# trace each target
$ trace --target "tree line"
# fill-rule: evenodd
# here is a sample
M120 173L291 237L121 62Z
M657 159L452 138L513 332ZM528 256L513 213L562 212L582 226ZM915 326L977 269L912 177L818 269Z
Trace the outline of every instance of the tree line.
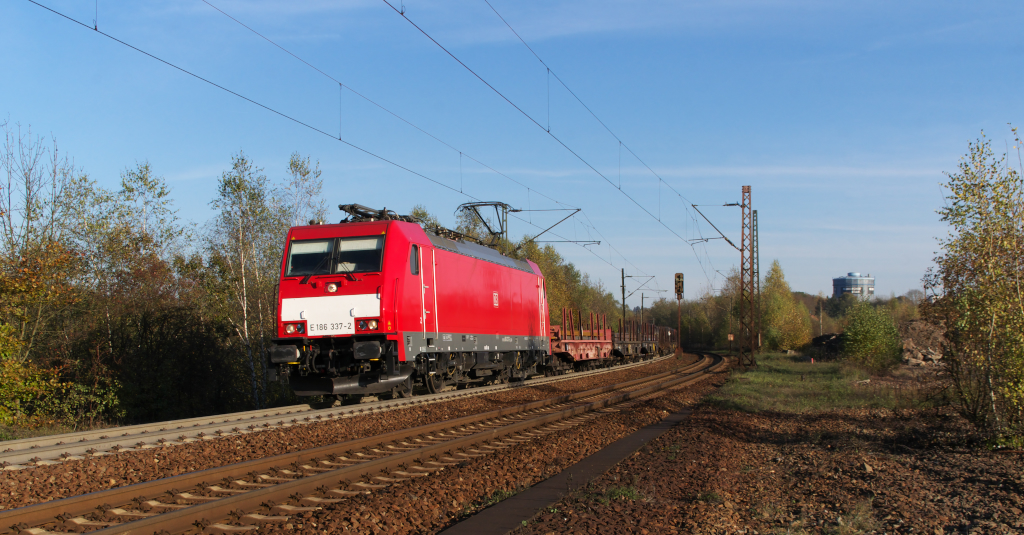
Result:
M135 423L191 417L298 402L287 389L266 380L266 351L276 332L275 317L277 284L287 228L328 218L326 203L321 197L322 171L308 156L292 153L285 176L272 181L244 151L233 155L230 168L221 172L211 206L214 216L200 225L178 218L167 182L145 161L123 170L118 188L103 188L59 149L56 143L7 122L0 124L5 139L0 159L0 373L0 427L18 428L54 425L72 427L114 423ZM562 306L607 314L611 324L622 315L617 301L599 284L551 248L525 239L522 244L496 243L498 250L537 262L547 277L549 306L557 325ZM461 214L456 227L470 236L482 234L481 223ZM437 221L421 206L412 211L428 225Z
M277 276L287 227L325 216L320 166L297 153L291 156L286 176L274 182L242 151L232 157L232 165L219 176L217 191L210 204L215 216L202 226L181 220L173 207L167 183L144 161L122 171L118 189L102 188L51 141L17 125L1 123L4 139L0 160L0 382L0 424L17 427L59 424L73 427L108 422L129 423L181 418L259 407L287 401L290 395L266 382L264 353L273 335Z

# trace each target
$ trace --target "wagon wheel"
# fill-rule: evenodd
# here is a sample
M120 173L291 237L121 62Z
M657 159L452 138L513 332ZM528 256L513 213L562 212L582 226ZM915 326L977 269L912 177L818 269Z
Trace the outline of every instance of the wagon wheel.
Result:
M436 374L431 374L424 377L424 383L429 393L439 393L444 386L444 380L440 375Z

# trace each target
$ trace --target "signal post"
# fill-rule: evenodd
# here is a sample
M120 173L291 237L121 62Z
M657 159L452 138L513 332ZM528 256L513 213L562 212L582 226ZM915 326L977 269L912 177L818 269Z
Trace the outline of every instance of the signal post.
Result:
M677 298L677 329L678 347L680 351L682 350L681 335L681 303L684 293L684 273L675 273L675 291Z

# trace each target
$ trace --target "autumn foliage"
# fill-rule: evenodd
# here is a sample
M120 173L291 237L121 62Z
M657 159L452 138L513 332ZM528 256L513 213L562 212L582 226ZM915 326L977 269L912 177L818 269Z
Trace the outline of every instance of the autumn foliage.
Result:
M1020 172L1007 165L1006 155L997 158L984 137L970 145L956 172L947 174L947 205L938 211L943 221L950 225L949 237L940 241L942 252L935 260L936 266L924 279L932 298L925 308L926 317L947 327L944 360L963 413L996 440L1007 440L1024 435L1024 182ZM1015 143L1019 150L1022 141L1018 138Z

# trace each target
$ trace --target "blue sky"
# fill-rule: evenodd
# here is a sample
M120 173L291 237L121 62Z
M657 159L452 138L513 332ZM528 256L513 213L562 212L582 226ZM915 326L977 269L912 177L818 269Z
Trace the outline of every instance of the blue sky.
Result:
M0 5L0 115L56 139L61 149L102 186L115 187L123 170L145 159L170 183L181 217L200 223L206 220L218 177L242 149L275 181L283 178L289 155L296 151L321 162L329 204L354 203L405 211L420 203L453 224L453 210L470 196L538 210L573 205L584 212L555 229L562 238L601 240L600 246L557 245L562 254L618 294L619 269L657 276L649 287L671 290L673 272L686 273L688 296L722 285L720 273L738 265L739 254L720 239L692 245L686 241L716 234L687 207L696 203L734 242L739 240L739 210L719 205L740 200L740 186L751 185L759 218L762 273L778 258L794 290L831 293L831 279L852 270L875 275L878 294L901 293L918 286L946 230L934 212L943 204L942 171L954 171L969 142L985 131L1000 152L1012 144L1007 123L1020 124L1021 4L1008 2L632 1L490 2L542 59L657 176L635 159L552 77L549 91L547 71L483 1L404 1L405 14L537 122L539 127L464 69L383 1L308 2L214 0L210 2L346 85L443 141L439 143L283 52L199 0L132 2L108 0L95 1L38 0L45 5L124 41L331 135L324 135L251 104L24 0L10 0ZM514 236L536 232L563 217L560 212L524 212L510 225ZM454 188L449 190L339 143L337 137ZM611 185L547 135L550 131L615 184ZM515 183L463 157L461 151L526 186Z

